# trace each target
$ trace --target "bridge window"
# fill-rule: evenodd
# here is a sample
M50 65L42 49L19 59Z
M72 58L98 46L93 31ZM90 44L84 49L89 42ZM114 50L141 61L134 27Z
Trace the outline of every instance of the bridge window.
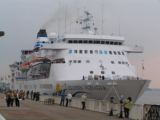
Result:
M74 50L74 53L77 54L77 50Z
M122 53L124 55L125 55L123 51Z
M110 42L110 45L113 45L114 43L115 42Z
M110 54L112 54L112 51L109 51Z
M77 40L74 40L74 43L77 43Z
M84 40L84 43L88 43L88 41L86 40Z
M73 63L76 63L78 61L74 60L73 59Z
M114 45L118 45L118 42L115 42Z
M118 54L121 55L120 51L118 51Z
M95 54L98 54L98 50L95 50Z
M121 41L120 43L119 41L119 45L122 45Z
M118 61L119 64L121 64L121 61Z
M72 63L72 60L69 60L69 63Z
M79 43L83 43L83 41L81 40L79 40Z
M113 72L112 70L112 74L115 74L114 70Z
M81 55L83 51L81 50L79 50L79 52Z
M69 54L72 54L72 50L69 50Z
M90 74L93 74L95 72L91 71L90 70Z
M94 44L100 44L100 41L94 41Z
M114 61L111 61L111 64L114 64Z
M129 65L128 62L125 62L126 65Z
M90 54L93 54L93 50L90 50Z
M68 43L72 43L72 40L69 40Z
M78 63L81 63L81 60L78 60Z
M106 41L106 44L109 44L109 41Z
M107 54L107 51L104 51L104 54Z
M114 51L114 54L117 55L116 51Z
M86 55L88 52L88 50L87 50L84 51Z
M105 44L105 41L101 41L101 44Z
M86 63L90 63L90 60L86 60Z
M101 71L101 74L105 74L105 72L103 71Z
M99 54L103 54L102 50L99 50Z
M122 64L125 64L124 60L123 62L122 60Z
M91 40L89 40L89 43L93 43L93 41Z

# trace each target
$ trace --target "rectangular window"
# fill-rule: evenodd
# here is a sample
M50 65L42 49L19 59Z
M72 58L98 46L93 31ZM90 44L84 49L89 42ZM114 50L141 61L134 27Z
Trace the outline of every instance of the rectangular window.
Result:
M114 64L114 61L111 61L111 64Z
M120 51L118 51L118 54L121 55Z
M72 43L72 40L69 40L68 43Z
M110 45L113 45L114 43L115 42L110 42Z
M125 64L124 60L123 62L122 60L122 64Z
M88 43L88 41L86 40L84 40L84 43Z
M112 70L112 74L115 74L114 70L113 72Z
M121 61L118 61L119 64L121 64Z
M94 44L100 44L100 41L94 41Z
M125 62L126 65L129 65L128 62Z
M89 43L93 43L93 41L89 40Z
M90 60L86 60L86 63L90 63Z
M115 42L114 45L118 45L118 42Z
M83 43L83 41L81 40L79 40L79 43Z
M87 50L84 51L86 55L88 52L88 50Z
M98 54L98 50L95 50L95 54Z
M122 53L124 55L125 55L123 51Z
M114 51L114 54L117 55L116 51Z
M77 50L74 50L74 53L77 54Z
M119 41L119 45L122 45L121 41L120 43Z
M81 63L81 60L78 60L78 63Z
M90 74L93 74L95 72L91 71L90 70Z
M106 44L109 44L109 41L106 41Z
M101 41L101 44L105 44L105 41Z
M77 43L77 40L74 40L74 43Z
M112 54L112 51L109 51L110 54Z
M99 54L103 54L102 50L99 50Z
M90 54L93 54L93 50L90 50Z
M73 59L73 63L76 63L78 61L74 60Z
M79 52L81 55L83 51L81 50L79 50Z
M107 54L107 51L104 51L104 54Z
M101 74L105 74L105 72L103 71L101 71Z
M69 50L69 54L72 54L72 50Z
M69 60L69 63L72 63L72 60Z

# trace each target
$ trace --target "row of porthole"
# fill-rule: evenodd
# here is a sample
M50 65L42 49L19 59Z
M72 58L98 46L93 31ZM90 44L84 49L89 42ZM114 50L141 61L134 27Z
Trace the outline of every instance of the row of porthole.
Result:
M105 71L101 71L101 74L105 74ZM94 72L92 71L90 71L90 74L94 74ZM115 74L115 72L113 71L110 73Z
M109 51L110 56L111 55L113 54L116 55L118 54L119 55L123 54L121 55L125 55L124 52L116 51ZM95 54L99 54L97 53L102 54L103 54L103 51L101 50L100 49L98 53L98 50L95 50ZM74 54L77 54L78 52L78 50L74 50ZM83 52L83 50L79 50L79 54L82 54ZM88 54L88 50L84 50L84 53L87 54ZM90 54L93 54L93 50L89 50ZM104 54L108 54L108 53L105 49L104 52ZM72 54L72 50L69 50L69 54Z

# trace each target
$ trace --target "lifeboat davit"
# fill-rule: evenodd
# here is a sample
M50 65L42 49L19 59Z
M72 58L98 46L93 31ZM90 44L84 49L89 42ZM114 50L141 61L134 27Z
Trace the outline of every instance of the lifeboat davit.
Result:
M39 57L31 59L30 64L32 66L34 66L38 64L47 63L51 63L51 61L47 58L42 57Z
M19 70L23 72L27 71L28 69L29 71L30 63L29 62L25 62L23 63L19 66Z

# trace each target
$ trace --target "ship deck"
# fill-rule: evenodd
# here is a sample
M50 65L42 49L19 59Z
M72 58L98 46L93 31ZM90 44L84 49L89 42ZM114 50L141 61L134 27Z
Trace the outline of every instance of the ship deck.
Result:
M107 120L105 119L114 120L119 120L121 119L115 116L108 116L107 114L103 113L96 112L87 110L82 110L78 108L68 107L60 106L56 104L52 105L44 105L44 103L40 101L35 101L28 99L20 101L20 107L16 107L14 102L13 107L7 107L7 105L4 99L5 95L5 94L0 93L0 113L5 119L10 120L28 120L26 119L33 120L71 120Z

